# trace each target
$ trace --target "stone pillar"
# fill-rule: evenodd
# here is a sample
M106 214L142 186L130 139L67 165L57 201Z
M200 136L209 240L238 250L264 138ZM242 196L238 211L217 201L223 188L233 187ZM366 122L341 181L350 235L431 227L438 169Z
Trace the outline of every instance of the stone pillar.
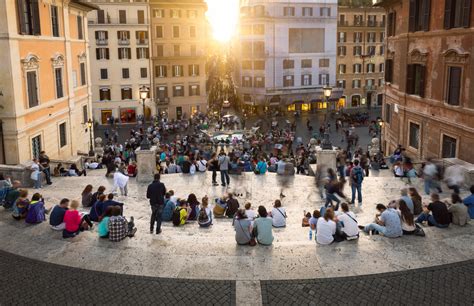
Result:
M137 182L142 183L148 183L153 181L153 177L156 170L156 152L157 146L152 146L150 150L142 150L138 149L135 151L137 160L137 167L138 171L137 178Z
M317 162L318 166L320 164L326 167L327 168L331 168L335 171L337 171L336 168L336 159L337 151L335 150L317 150L316 154L317 158Z

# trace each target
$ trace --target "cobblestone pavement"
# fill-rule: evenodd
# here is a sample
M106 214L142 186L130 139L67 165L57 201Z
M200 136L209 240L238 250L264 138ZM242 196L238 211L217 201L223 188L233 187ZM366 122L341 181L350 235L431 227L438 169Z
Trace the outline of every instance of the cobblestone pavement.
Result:
M2 286L0 301L0 305L19 304L63 304L133 304L137 305L152 304L170 305L174 304L203 305L235 305L235 281L195 280L187 280L136 276L99 272L52 264L27 258L2 251L0 251L0 282Z
M340 278L333 278L306 280L272 281L261 281L262 301L264 305L322 305L331 304L372 305L376 304L390 305L394 304L401 305L474 305L474 259L463 262L400 272L378 274Z

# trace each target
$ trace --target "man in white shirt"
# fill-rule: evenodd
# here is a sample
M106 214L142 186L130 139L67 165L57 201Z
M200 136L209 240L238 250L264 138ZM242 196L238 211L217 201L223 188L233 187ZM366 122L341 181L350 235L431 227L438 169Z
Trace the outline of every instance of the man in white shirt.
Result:
M201 157L200 158L198 162L197 161L198 171L201 172L205 172L207 169L207 161Z
M340 236L348 240L358 239L359 233L358 225L355 214L353 212L349 211L349 207L347 203L341 203L341 211L337 213L337 216L336 216L338 223L337 229Z

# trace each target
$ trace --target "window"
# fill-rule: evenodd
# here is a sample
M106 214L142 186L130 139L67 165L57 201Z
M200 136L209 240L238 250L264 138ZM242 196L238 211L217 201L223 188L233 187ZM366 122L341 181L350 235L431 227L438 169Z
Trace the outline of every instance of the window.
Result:
M380 32L380 41L382 44L385 40L385 32Z
M304 68L312 68L312 60L310 59L302 59L301 62L301 67Z
M54 5L51 5L51 17L52 33L53 37L59 37L59 22L58 11L58 7Z
M77 25L78 35L78 39L80 40L84 39L83 30L83 17L81 16L77 16Z
M119 10L119 23L121 24L125 24L127 23L126 18L126 10Z
M384 46L382 45L380 46L379 55L382 55L383 57L384 53Z
M164 49L163 45L156 45L157 56L162 57L164 56Z
M28 103L28 107L31 108L37 106L39 103L39 99L38 88L37 84L38 84L37 76L37 72L35 71L28 71L27 74L27 83Z
M396 34L396 12L391 12L388 14L387 23L387 35L388 37L395 36Z
M156 26L156 38L163 38L163 26Z
M384 121L389 124L391 124L391 104L385 104L385 111L384 115L385 115Z
M409 146L416 149L419 149L420 137L420 127L418 124L411 122L409 124Z
M192 45L191 44L190 49L191 56L196 56L196 45Z
M354 79L352 82L352 87L353 89L357 89L361 87L361 80L357 79Z
M283 69L293 69L294 67L294 60L290 60L286 59L284 60L283 61Z
M344 46L338 46L338 56L345 56L346 54L346 47Z
M418 64L407 65L407 88L406 92L409 94L417 95L424 98L425 81L425 77L426 67L422 65Z
M108 60L109 58L109 49L107 48L96 48L96 58L97 60L106 59Z
M262 24L257 24L253 25L253 34L256 35L264 35L265 33L265 26Z
M346 87L346 81L344 80L339 80L338 83L338 87L341 88L345 89Z
M80 63L80 82L81 86L82 86L86 85L87 81L86 76L86 64L84 63Z
M63 97L64 96L63 89L62 70L62 68L55 68L55 78L56 94L56 98L58 99Z
M137 44L148 44L148 31L136 31L135 34L137 42Z
M295 16L295 8L293 7L284 7L283 10L283 15L286 16Z
M353 49L353 55L356 56L361 56L362 52L362 47L360 46L354 46Z
M108 31L95 31L95 34L96 44L101 45L105 45L109 42L107 40L108 38Z
M195 19L197 16L197 10L188 10L187 13L188 18L193 19Z
M302 15L306 17L310 17L313 16L313 8L309 7L303 7L302 10Z
M155 77L167 77L167 66L165 65L157 65L159 66L155 66Z
M173 96L176 97L184 96L184 87L180 85L176 85L174 86L173 87Z
M456 158L456 152L457 140L454 138L443 134L442 137L442 158Z
M124 44L124 43L128 44L130 39L130 31L117 31L117 37L119 41L119 44Z
M265 70L265 61L254 61L253 66L254 70Z
M375 64L371 63L367 64L367 73L375 73Z
M362 32L354 32L353 35L353 41L356 43L361 43L362 41Z
M180 45L175 45L173 46L174 56L180 56Z
M367 21L367 25L370 27L375 27L376 25L376 17L378 16L374 15L368 15Z
M354 15L354 26L362 26L363 24L363 15Z
M330 63L329 59L319 59L319 67L322 68L329 68L330 64Z
M132 98L132 89L128 87L124 88L121 88L121 99L124 100L131 100Z
M265 12L264 7L263 5L258 5L254 7L254 16L257 17L263 17Z
M99 95L100 95L99 99L102 101L110 101L111 99L110 89L108 88L101 88L99 91Z
M89 118L88 111L88 107L87 105L83 105L82 109L83 111L83 122L84 124L87 123L87 122Z
M292 75L288 75L283 77L283 86L286 87L290 87L294 86L294 76Z
M193 64L188 66L188 70L189 76L199 76L199 65L197 64Z
M254 80L254 87L257 88L264 88L265 86L265 78L263 77L255 77Z
M39 158L40 152L42 151L41 140L41 135L39 135L32 138L32 154L34 158Z
M445 0L444 23L444 28L447 29L464 27L466 28L470 27L470 23L472 0Z
M329 74L319 74L319 85L325 85L329 84L330 80L329 78Z
M461 67L457 67L450 66L448 69L447 91L447 95L446 99L448 104L457 106L460 105L461 81L462 73L462 69Z
M147 78L147 68L140 68L140 77L143 78Z
M242 79L242 87L252 87L252 78L247 76L243 76Z
M156 18L163 18L165 17L165 13L164 9L153 9L153 17Z
M195 38L196 36L196 27L194 26L190 26L190 36L191 38Z
M331 8L327 7L321 7L320 10L320 16L323 17L330 17L331 15Z
M378 86L380 87L384 85L384 79L383 78L379 78L378 81Z
M422 31L429 31L430 13L431 0L410 0L409 13L409 32Z
M22 1L16 1L18 5L17 10L18 14L19 26L19 33L26 35L41 35L40 23L39 6L39 2L36 0L24 0Z
M104 80L108 79L108 69L100 69L100 77L103 81Z
M129 77L129 69L127 68L122 68L122 78L124 79L128 79Z
M265 50L265 46L264 42L258 41L253 43L253 52L254 56L264 56Z
M360 104L361 99L360 95L353 95L351 98L351 107L358 107Z
M382 73L384 72L384 63L380 63L379 66L379 72Z
M173 36L173 38L179 38L180 34L180 30L179 26L173 26L172 30Z
M339 64L338 67L338 72L339 74L343 74L346 73L346 65L344 64Z
M339 32L338 35L338 41L339 43L346 42L346 32Z
M308 86L312 85L312 75L310 74L306 74L301 76L301 85L304 86Z
M145 24L145 21L144 10L138 10L137 13L138 24Z
M388 58L385 62L385 82L389 82L392 83L393 81L393 60L389 59Z
M361 73L361 71L362 65L360 64L353 64L353 73L356 74Z
M167 97L168 99L168 88L165 86L158 86L157 88L157 92L156 97L162 102L164 102Z
M367 35L367 42L371 43L375 43L376 39L376 33L374 32L368 32Z
M181 16L181 10L177 9L171 9L170 12L170 17L173 18L180 18Z
M367 49L367 54L365 55L374 56L376 52L376 47L374 46L368 46Z
M61 148L67 145L66 128L66 123L61 123L59 126L59 136L60 140L59 142L60 148Z
M173 65L172 67L173 73L173 77L182 77L183 75L183 66L181 65Z
M196 84L194 85L189 85L189 96L199 96L200 94L200 86Z
M105 24L105 14L104 10L97 10L97 23L100 24Z
M149 57L149 49L146 47L138 47L140 48L136 48L136 51L137 59L148 59Z
M252 33L252 26L250 25L241 25L240 28L240 34L243 35L251 35Z
M118 48L118 58L121 59L131 59L131 48Z

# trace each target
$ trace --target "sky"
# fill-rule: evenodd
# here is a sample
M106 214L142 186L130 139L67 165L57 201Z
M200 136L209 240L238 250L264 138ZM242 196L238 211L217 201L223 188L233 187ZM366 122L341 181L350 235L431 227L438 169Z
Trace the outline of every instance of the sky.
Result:
M212 27L213 37L217 40L222 42L226 42L230 40L236 31L238 21L239 13L239 0L206 0L208 7L208 11L206 15Z

